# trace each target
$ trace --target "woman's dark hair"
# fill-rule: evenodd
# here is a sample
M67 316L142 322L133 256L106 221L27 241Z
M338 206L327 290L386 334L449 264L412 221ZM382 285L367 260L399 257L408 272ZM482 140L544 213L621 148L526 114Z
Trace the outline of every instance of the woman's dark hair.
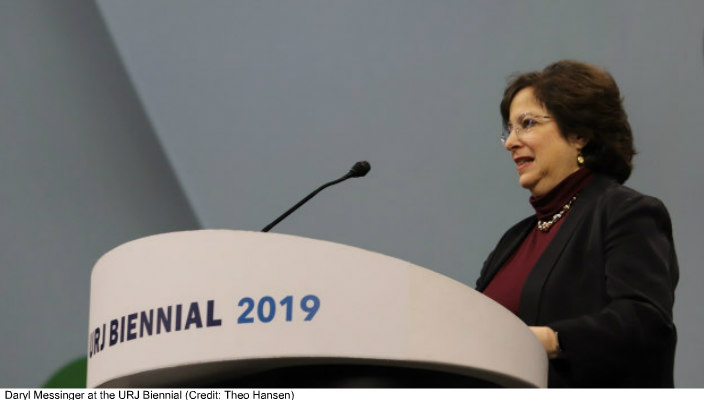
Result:
M586 166L595 172L611 175L620 183L627 181L632 169L632 159L635 152L630 125L622 104L622 100L618 86L609 73L597 67L577 61L563 60L550 65L541 71L522 74L514 76L508 82L500 107L504 125L508 123L511 102L516 94L524 88L532 88L537 101L543 105L555 120L564 138L579 137L588 141L582 151Z

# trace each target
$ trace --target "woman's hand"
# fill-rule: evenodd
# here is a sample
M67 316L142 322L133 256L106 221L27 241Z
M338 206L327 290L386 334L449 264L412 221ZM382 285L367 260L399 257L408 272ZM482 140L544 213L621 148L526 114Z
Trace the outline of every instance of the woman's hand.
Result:
M531 330L542 344L546 351L549 359L553 359L559 356L561 351L558 340L557 334L554 330L549 327L545 326L532 326L528 328L532 329Z

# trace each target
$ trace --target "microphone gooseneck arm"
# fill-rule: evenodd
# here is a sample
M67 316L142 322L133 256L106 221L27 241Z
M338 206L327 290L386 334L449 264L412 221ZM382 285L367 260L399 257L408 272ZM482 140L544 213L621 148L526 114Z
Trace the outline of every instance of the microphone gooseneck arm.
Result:
M324 189L353 177L360 177L365 176L370 169L369 163L365 161L360 161L353 166L347 174L340 178L326 183L315 190L284 213L275 220L261 230L261 232L267 232L292 213Z

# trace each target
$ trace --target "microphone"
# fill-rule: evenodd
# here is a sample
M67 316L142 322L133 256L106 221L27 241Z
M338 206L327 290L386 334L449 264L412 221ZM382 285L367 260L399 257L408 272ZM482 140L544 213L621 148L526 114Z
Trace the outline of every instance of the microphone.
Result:
M366 175L370 170L370 166L369 162L365 161L360 161L356 163L355 163L346 176L349 175L349 177L362 177Z
M349 172L340 178L327 183L315 190L268 225L261 230L261 232L267 232L276 225L321 191L326 188L351 178L362 177L366 175L370 170L370 164L366 161L359 161L353 165Z

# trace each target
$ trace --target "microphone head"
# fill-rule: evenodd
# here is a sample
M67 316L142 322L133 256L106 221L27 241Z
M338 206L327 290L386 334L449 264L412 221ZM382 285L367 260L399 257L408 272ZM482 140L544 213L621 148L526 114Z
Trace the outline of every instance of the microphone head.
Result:
M370 166L369 162L365 161L359 161L353 165L348 174L351 177L362 177L366 175L370 170Z

